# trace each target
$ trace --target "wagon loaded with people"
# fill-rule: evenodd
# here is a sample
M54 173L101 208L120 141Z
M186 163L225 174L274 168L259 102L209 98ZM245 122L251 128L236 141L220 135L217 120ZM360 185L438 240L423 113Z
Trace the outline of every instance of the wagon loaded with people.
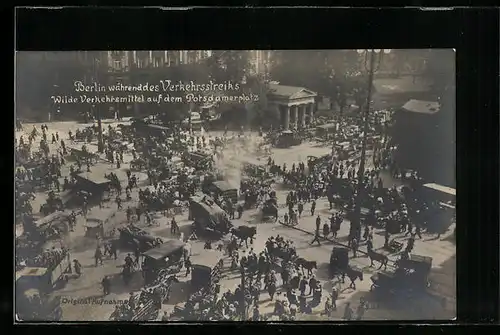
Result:
M64 234L68 233L68 219L69 215L62 211L57 211L31 223L26 222L24 226L26 231L41 240L44 241L61 238Z
M129 299L129 303L116 306L115 310L110 317L110 321L153 321L157 320L163 303L168 301L173 284L180 282L174 274L169 276L164 276L160 278L152 284L147 286L141 290L140 294L136 295L131 295Z
M71 273L71 266L70 255L67 249L51 249L36 256L25 259L16 274L16 286L28 289L34 288L40 291L40 292L49 293L60 284L64 283L68 278L68 274Z
M430 257L411 254L407 259L401 259L396 262L396 269L393 271L384 271L378 272L370 278L373 283L370 290L377 293L382 297L398 296L404 298L410 298L425 291L430 285L429 279L428 279L432 266L432 258Z
M132 224L128 225L128 226L118 229L119 233L119 241L121 246L134 250L138 249L140 252L144 252L153 248L163 243L163 240L160 238L149 234L145 231L137 227Z

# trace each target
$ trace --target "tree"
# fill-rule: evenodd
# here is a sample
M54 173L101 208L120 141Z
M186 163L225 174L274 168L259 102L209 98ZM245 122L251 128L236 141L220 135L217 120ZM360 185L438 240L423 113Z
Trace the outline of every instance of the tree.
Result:
M358 57L357 52L350 50L312 50L308 51L277 51L273 53L271 77L276 80L285 85L291 85L305 87L317 92L319 95L329 97L331 105L329 108L334 109L333 105L336 103L342 113L346 106L349 98L355 97L356 98L363 93L363 88L360 88L360 83L359 79L360 75Z
M248 51L241 51L243 50L233 51L226 50L224 51L213 51L212 56L207 59L206 64L212 80L219 82L229 81L235 83L240 83L243 78L250 73L251 65Z

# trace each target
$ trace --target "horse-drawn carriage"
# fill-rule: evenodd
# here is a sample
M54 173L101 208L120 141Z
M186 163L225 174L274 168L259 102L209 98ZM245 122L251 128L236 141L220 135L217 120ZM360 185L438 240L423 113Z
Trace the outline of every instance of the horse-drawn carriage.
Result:
M273 218L276 222L278 219L278 208L277 199L275 198L268 198L264 203L262 208L262 212L263 220L267 220Z
M402 242L396 241L396 239L392 239L385 248L387 250L392 253L396 253L401 251L402 250L404 245Z
M279 148L286 148L297 145L301 144L302 140L297 134L289 130L288 130L281 132L277 137L274 144L274 145Z
M219 206L215 202L211 197L204 195L206 196L194 196L190 198L189 203L190 204L189 211L189 219L194 221L193 225L196 230L202 233L207 233L212 235L217 238L227 234L231 229L233 227L226 212Z
M157 278L163 278L174 273L178 273L183 266L185 257L187 257L186 243L176 239L172 239L161 244L143 253L144 260L142 266L144 273L144 278L146 283L149 284L153 283L159 279Z
M44 216L48 215L57 211L62 211L64 206L62 200L58 195L57 197L53 191L48 193L48 197L45 203L41 205L40 210L40 211Z
M227 182L225 181L214 181L209 185L207 190L211 193L212 193L221 198L225 198L228 199L233 203L237 203L238 201L238 189L232 186Z
M339 274L349 266L349 249L345 247L334 247L331 254L330 259L329 267L331 275L335 275Z
M86 192L87 197L92 196L98 197L102 197L105 193L110 191L113 182L101 173L92 171L93 172L86 172L80 173L75 175L76 185L75 190L82 192L82 191Z
M266 243L266 251L275 265L277 261L281 261L281 264L285 264L291 262L297 258L297 253L295 247L281 247L277 244L268 240Z
M194 293L195 292L202 289L209 294L215 294L217 290L217 286L222 276L224 262L219 253L214 251L204 253L198 261L194 255L191 259L192 263L191 287Z
M432 267L432 258L430 257L411 254L407 259L401 259L396 262L396 267L395 271L386 271L378 272L371 277L372 282L371 291L377 292L383 294L383 296L397 295L399 296L410 297L421 292L426 290L430 285L428 278Z
M154 247L161 244L163 242L161 238L149 235L148 233L141 229L131 224L126 227L117 229L119 230L119 241L121 246L134 250L137 248L142 252L149 250Z

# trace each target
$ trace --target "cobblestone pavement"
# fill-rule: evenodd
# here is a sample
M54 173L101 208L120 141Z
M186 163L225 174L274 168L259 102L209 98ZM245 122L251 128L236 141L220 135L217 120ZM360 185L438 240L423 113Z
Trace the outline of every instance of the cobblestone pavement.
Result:
M344 302L352 301L355 309L361 297L368 299L371 308L365 313L365 319L371 320L452 319L455 315L455 246L448 233L439 239L423 234L423 240L416 240L414 253L433 257L430 294L423 298L378 305L369 290L371 285L370 277L377 269L369 267L370 261L362 252L355 258L351 258L350 262L363 269L365 280L356 283L356 290L348 288L348 284L332 282L327 270L331 251L335 243L346 244L349 222L344 222L335 242L325 241L319 246L309 244L315 227L315 216L311 216L307 205L298 226L294 228L286 227L276 223L261 223L258 209L246 211L240 220L233 220L236 225L245 224L257 226L258 235L253 245L254 250L259 251L263 249L267 238L279 234L294 241L299 256L319 262L316 277L323 282L323 300L331 291L332 285L338 285L340 292L337 311L333 313L331 319L338 320L342 317ZM120 273L127 251L121 249L117 260L106 259L103 265L95 266L93 256L97 242L94 238L84 237L84 218L79 216L75 231L56 244L61 243L70 248L72 258L78 259L83 266L83 275L78 278L71 278L64 287L57 290L52 294L63 297L63 319L70 321L108 320L114 308L114 304L127 299L130 292L137 291L143 286L142 276L137 272L128 287L124 286ZM287 163L288 166L300 160L306 160L308 155L319 156L326 154L331 150L327 147L306 143L289 149L273 149L273 157L277 165ZM136 204L123 202L123 210L118 211L115 203L107 203L102 209L94 207L89 215L101 218L110 218L108 230L126 225L125 209ZM180 272L180 283L174 284L169 302L163 306L163 311L171 312L175 305L185 302L190 292L189 279ZM156 225L148 227L143 223L137 223L152 234L167 238L178 238L170 235L169 218L157 213L155 219ZM73 123L49 123L49 133L57 130L62 138L66 138L68 129L74 129L85 125ZM238 274L227 271L221 283L223 293L226 289L234 289L241 281ZM207 252L218 252L203 250L203 241L190 241L193 258L202 262ZM272 313L275 304L270 301L267 292L262 292L260 306L261 313ZM183 233L188 236L191 222L187 220L187 213L175 216ZM105 275L111 276L112 280L111 294L103 297L100 282ZM325 221L331 213L326 200L319 200L317 204L317 211ZM323 301L311 315L298 317L302 319L323 320L327 318L320 315L324 305ZM125 162L117 174L124 184L126 180L125 172L129 167L130 155L125 155ZM98 171L108 172L111 167L109 163L102 161L91 168ZM374 235L374 244L376 249L383 245L383 233L377 231ZM99 303L79 304L75 299L89 298L104 298ZM145 186L147 181L145 173L135 173L139 178L139 187ZM287 191L279 190L277 195L282 205ZM44 203L44 195L39 194L35 202ZM444 309L441 305L441 299L444 295L448 300ZM133 199L138 198L135 190L132 194ZM398 255L389 255L389 259L395 259ZM31 125L25 125L25 129L31 130ZM225 259L225 265L229 266L229 259ZM284 205L279 214L284 215ZM397 236L404 242L405 236ZM32 205L35 210L40 206ZM64 176L69 171L62 171ZM451 226L449 232L454 231ZM363 244L360 249L365 250Z

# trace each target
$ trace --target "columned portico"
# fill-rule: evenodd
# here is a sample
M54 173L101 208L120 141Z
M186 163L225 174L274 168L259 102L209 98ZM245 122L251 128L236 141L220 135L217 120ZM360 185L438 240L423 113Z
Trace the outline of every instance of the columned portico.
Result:
M268 102L270 107L275 108L279 111L280 121L281 127L285 130L292 128L298 129L307 127L314 119L315 99L316 93L304 88L280 85L270 85L270 92L268 95Z

